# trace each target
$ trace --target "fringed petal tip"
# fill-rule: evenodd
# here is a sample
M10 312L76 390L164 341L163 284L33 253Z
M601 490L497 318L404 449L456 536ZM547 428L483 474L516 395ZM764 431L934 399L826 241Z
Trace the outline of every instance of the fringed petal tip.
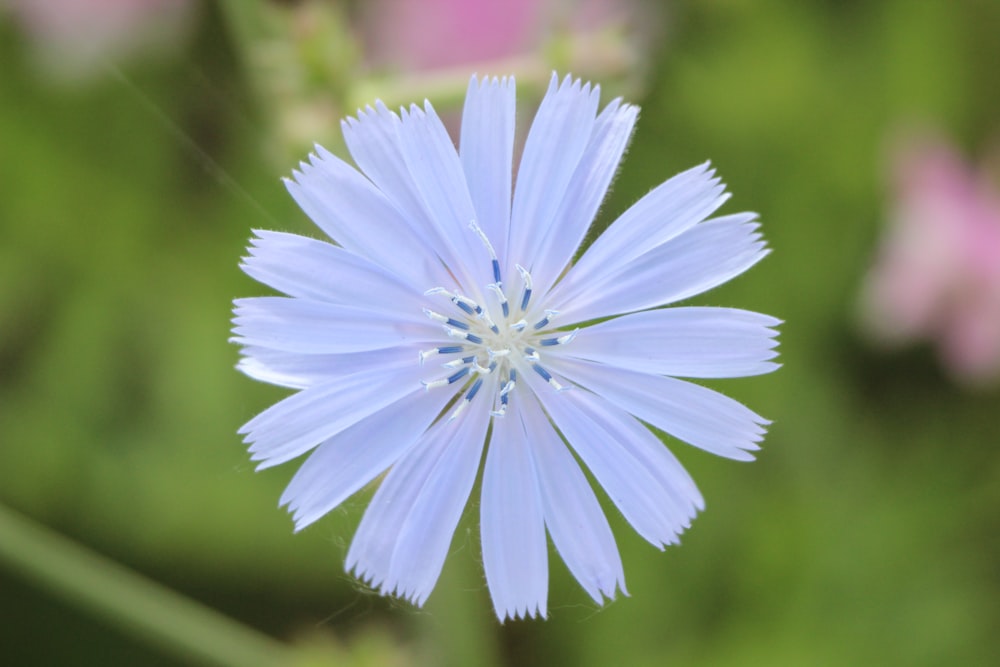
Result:
M531 606L525 605L520 607L506 608L501 607L494 604L494 610L498 619L501 624L511 621L530 620L538 618L543 620L547 619L547 609L544 601Z

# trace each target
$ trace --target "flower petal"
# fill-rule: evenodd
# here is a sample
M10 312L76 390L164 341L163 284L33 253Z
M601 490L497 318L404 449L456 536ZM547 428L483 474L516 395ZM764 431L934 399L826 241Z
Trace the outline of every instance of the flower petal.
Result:
M521 414L525 431L531 434L532 444L531 452L536 470L546 526L556 548L572 574L597 604L603 604L604 598L613 599L617 588L627 595L622 564L612 532L598 501L585 476L530 392L518 391L513 400Z
M401 113L400 143L413 184L422 201L440 240L449 249L451 258L448 267L468 294L476 294L478 301L482 299L481 287L494 281L491 259L486 247L473 229L472 224L477 219L460 159L453 143L429 101L425 102L423 110L415 104Z
M489 420L489 404L481 402L454 421L442 420L433 426L389 472L369 506L355 536L347 557L347 568L385 593L403 597L420 606L425 602L438 578L456 527L476 478Z
M547 545L538 479L532 458L530 442L515 402L510 413L504 418L494 420L482 482L481 525L483 564L495 611L500 620L546 615L546 604L548 581Z
M398 312L410 307L413 312L421 312L423 289L415 288L369 259L328 243L293 234L255 230L256 236L241 267L251 277L290 296L376 310Z
M363 419L411 393L419 384L421 369L410 356L408 360L390 355L385 363L331 382L307 388L275 404L245 424L239 432L245 434L245 442L252 443L249 448L252 460L260 461L259 470L291 460Z
M310 162L300 164L300 170L293 173L294 180L285 180L286 188L302 209L320 228L345 249L367 258L389 271L403 277L407 282L420 286L441 281L447 275L422 230L405 217L380 190L354 168L318 145L315 154L310 156Z
M590 284L571 300L561 293L558 301L554 296L550 307L560 312L560 323L569 324L662 306L701 293L721 284L746 271L769 252L756 229L758 224L747 222L743 216L729 216L700 223L674 239L655 248L620 270Z
M480 81L473 77L469 84L462 117L460 148L460 156L479 225L493 245L503 267L505 265L510 217L513 169L513 152L515 125L515 83L513 77L500 79L484 79Z
M736 401L710 389L678 379L636 372L584 361L551 358L546 363L550 371L557 373L597 394L631 414L681 440L717 455L738 460L751 460L755 457L748 452L760 449L757 443L761 440L768 421Z
M433 392L417 389L407 396L360 421L320 445L301 466L282 495L280 503L293 512L297 532L335 508L398 460L420 437L441 412L450 397L446 392Z
M552 347L552 355L584 359L645 373L698 378L724 378L748 376L770 372L779 366L770 360L777 356L774 326L781 322L769 316L738 309L711 307L674 307L626 315L581 329L570 345Z
M298 298L274 297L252 297L234 300L233 342L299 353L345 353L394 347L414 342L440 340L444 335L439 327L434 325L418 311L387 312L370 310Z
M369 369L378 367L398 354L399 358L419 360L420 346L406 346L341 354L304 354L256 346L246 346L240 351L243 356L237 365L238 369L254 379L286 387L300 389L331 381Z
M630 139L638 113L638 107L621 103L620 99L609 104L596 119L592 135L569 183L560 205L541 235L533 261L529 266L535 289L544 294L566 268L587 233L608 190Z
M570 446L574 449L624 516L641 536L658 548L677 542L679 536L690 524L701 498L689 477L679 466L669 466L669 457L656 459L650 455L653 448L665 450L664 445L647 429L626 413L587 391L555 392L528 375L528 379L545 409Z
M536 263L538 242L552 221L592 135L599 98L599 88L565 76L561 84L553 73L549 87L530 128L519 167L513 201L508 247L507 275L513 274L515 262L529 268Z
M419 165L409 165L405 143L416 141L412 134L423 129L411 121L405 129L400 117L386 108L381 102L377 102L374 109L370 107L359 111L356 118L348 118L341 122L344 139L353 158L369 179L382 191L411 227L411 232L433 248L443 264L457 273L456 278L468 282L470 277L464 274L462 255L455 250L461 247L451 235L442 233L442 226L436 218L437 211L428 208L420 187L414 179L414 171ZM435 279L429 286L449 285L446 270L445 275ZM395 248L399 243L391 236L383 236L383 243ZM462 233L475 240L473 233L466 229ZM404 261L396 258L395 263Z
M671 178L651 191L630 207L597 238L569 271L552 293L553 300L567 300L607 275L620 271L641 256L681 234L705 219L721 206L730 196L707 162Z

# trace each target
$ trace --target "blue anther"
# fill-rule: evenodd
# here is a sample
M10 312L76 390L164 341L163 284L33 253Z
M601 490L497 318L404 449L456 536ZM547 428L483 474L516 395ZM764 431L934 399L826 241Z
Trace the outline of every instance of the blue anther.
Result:
M465 330L469 330L469 325L463 322L458 321L452 318L447 318L446 324L459 329Z
M463 347L459 345L452 346L437 347L437 352L440 354L448 354L461 352L463 349Z
M502 302L502 309L504 317L507 318L509 315L509 306L507 301Z
M537 330L542 328L546 326L550 321L548 316L546 316L534 325L534 329Z
M483 338L470 333L465 335L465 339L474 344L483 344Z
M543 339L539 342L541 346L553 346L560 345L559 338L549 338L547 339Z
M510 375L509 380L512 382L516 382L516 372L515 368L510 370Z
M500 283L501 281L500 267L498 259L492 259L492 263L494 278L496 283Z
M464 367L446 379L448 380L448 384L452 384L466 376L469 372L469 367Z
M525 347L524 351L526 356L531 356L535 354L536 350L532 347Z
M453 299L453 302L460 308L468 314L471 315L477 314L475 310L463 301L457 299Z
M498 334L500 333L498 326L495 324L494 324L490 327L493 332L493 333Z
M479 390L483 383L482 377L474 383L467 393L465 397L465 401L471 401Z
M533 364L532 367L546 382L549 382L553 379L550 373L538 364Z
M521 310L524 311L526 310L531 296L532 290L529 288L524 290L524 291L521 303Z
M462 362L466 364L470 364L474 362L476 358L474 355L472 356L467 356L462 358Z

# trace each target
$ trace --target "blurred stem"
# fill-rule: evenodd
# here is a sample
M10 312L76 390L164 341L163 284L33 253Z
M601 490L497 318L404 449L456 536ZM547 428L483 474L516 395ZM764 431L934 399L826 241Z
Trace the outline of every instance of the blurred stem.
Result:
M282 644L130 570L0 505L0 563L58 596L110 621L114 625L186 660L196 661L201 664L228 667L270 667L293 664L292 651Z

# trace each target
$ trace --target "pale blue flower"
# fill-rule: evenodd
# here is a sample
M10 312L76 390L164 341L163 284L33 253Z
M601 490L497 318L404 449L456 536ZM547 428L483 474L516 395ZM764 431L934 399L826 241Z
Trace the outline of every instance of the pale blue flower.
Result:
M583 462L634 530L659 549L676 542L704 502L692 479L647 424L713 454L740 460L751 460L768 422L738 402L681 378L745 377L774 370L776 318L741 310L712 307L659 308L708 290L744 272L768 252L750 212L709 218L729 196L706 163L680 174L654 189L618 218L571 267L573 259L609 187L633 130L639 109L616 99L598 113L599 87L554 76L526 139L514 185L515 88L513 79L471 79L464 109L458 152L429 102L393 113L379 102L343 122L344 137L357 169L320 148L286 185L298 204L337 245L286 233L258 231L243 267L249 275L287 295L236 300L233 339L244 347L239 368L253 378L299 390L247 423L242 430L261 469L310 453L281 498L302 530L386 472L351 543L345 567L382 592L423 604L436 583L486 450L479 507L483 566L498 618L546 615L548 578L546 531L574 577L598 604L625 589L622 566L611 528L576 458Z

